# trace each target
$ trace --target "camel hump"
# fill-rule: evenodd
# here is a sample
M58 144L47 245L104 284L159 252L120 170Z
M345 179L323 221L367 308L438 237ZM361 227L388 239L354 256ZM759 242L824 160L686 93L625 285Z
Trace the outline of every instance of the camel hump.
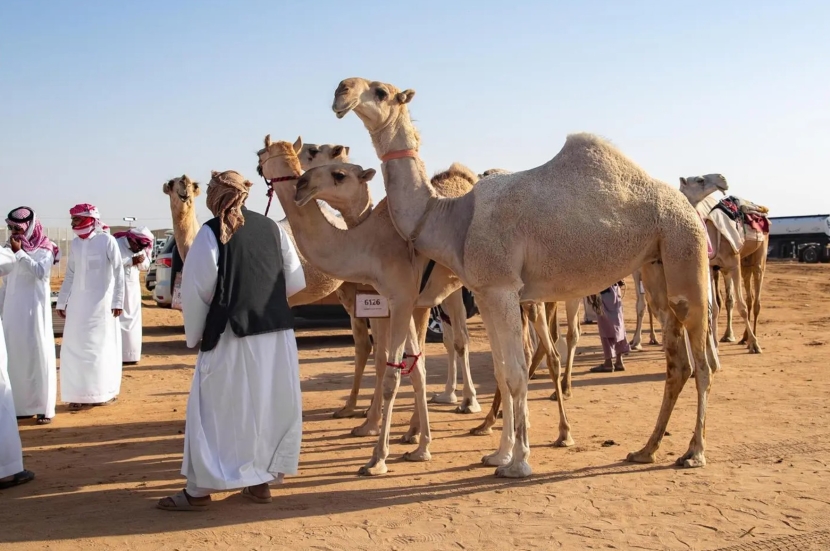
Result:
M457 197L466 194L476 183L479 179L478 175L468 167L455 161L447 170L437 173L432 177L431 182L433 186L442 196L449 197Z

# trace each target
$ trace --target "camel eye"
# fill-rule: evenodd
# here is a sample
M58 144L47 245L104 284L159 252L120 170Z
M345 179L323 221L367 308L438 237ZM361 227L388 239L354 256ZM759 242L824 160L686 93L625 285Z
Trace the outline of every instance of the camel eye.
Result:
M386 100L388 96L388 93L384 90L380 88L379 87L376 91L377 96L380 101Z
M311 148L310 150L309 148L309 153L312 158L317 155L321 151L317 148Z
M695 178L696 183L703 184L704 182L704 178L699 176Z
M336 171L332 173L333 177L336 182L342 182L345 178L346 177L345 173L344 173L340 171Z

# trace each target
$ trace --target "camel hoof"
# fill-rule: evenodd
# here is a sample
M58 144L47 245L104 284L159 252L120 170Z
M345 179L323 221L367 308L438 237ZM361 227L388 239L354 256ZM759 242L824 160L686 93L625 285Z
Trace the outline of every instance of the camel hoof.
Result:
M689 451L675 461L675 465L684 468L703 468L706 464L706 460L703 452L697 453Z
M377 476L382 475L387 473L388 471L385 461L380 460L376 461L373 459L366 465L360 468L358 472L358 476Z
M653 338L651 338L649 342L649 345L660 345L660 342Z
M365 417L366 415L365 410L358 410L354 407L350 406L346 406L338 410L333 413L332 417L336 419L344 418Z
M748 341L747 338L744 337L739 341L738 342L739 345L746 345Z
M408 432L401 437L400 443L405 444L419 444L419 435L417 432L411 433Z
M724 343L728 343L735 342L736 338L732 335L724 335L720 340L720 342Z
M470 434L476 436L483 436L492 434L492 428L484 424L482 424L470 430Z
M370 426L365 423L359 426L352 429L351 434L353 436L360 437L375 436L379 436L379 427L375 426Z
M482 458L482 464L488 466L492 466L501 467L506 466L510 463L512 458L511 454L501 455L497 452L493 453L494 454L487 455Z
M630 342L630 349L634 351L642 351L643 349L641 343L636 343L636 344L632 342L631 344Z
M748 348L750 354L761 354L762 350L760 346L757 342L757 340L752 346L751 344Z
M562 447L562 448L574 446L575 442L569 433L566 436L561 436L553 443L553 447Z
M572 393L570 389L564 389L563 387L563 396L565 400L567 400L571 398ZM550 395L550 400L554 401L558 401L558 396L557 391L555 391Z
M440 394L434 394L430 399L430 403L441 404L458 404L458 399L454 391L448 394L444 393Z
M475 398L469 399L465 398L462 402L462 404L455 409L455 413L464 414L477 413L481 412L481 407Z
M431 460L431 453L427 450L416 450L412 452L407 452L403 454L403 458L405 461L416 462L426 462Z
M529 464L525 461L519 461L513 462L505 466L498 467L495 472L495 477L514 478L525 478L531 476L532 470Z
M655 462L655 457L653 453L648 453L643 450L639 450L641 451L629 453L625 461L633 463L650 464Z

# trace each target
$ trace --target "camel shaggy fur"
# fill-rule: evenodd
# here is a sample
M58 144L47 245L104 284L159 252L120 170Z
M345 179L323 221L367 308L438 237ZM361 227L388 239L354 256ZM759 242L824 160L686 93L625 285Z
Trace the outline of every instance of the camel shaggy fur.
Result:
M621 279L641 266L650 301L665 320L667 378L661 410L653 434L643 449L628 455L630 462L653 462L680 391L694 370L698 394L698 411L693 438L678 463L690 467L705 465L705 414L715 351L708 334L708 280L706 242L703 226L680 192L651 177L608 142L590 134L569 135L561 151L544 165L525 171L485 178L460 198L442 198L431 185L417 151L421 141L406 109L416 92L357 77L341 81L334 94L333 110L339 119L352 110L361 119L380 158L391 218L400 235L426 256L449 268L475 294L492 348L496 378L504 400L504 427L499 451L483 458L485 464L497 466L496 476L521 477L530 476L527 389L528 377L519 302L561 300L586 296ZM560 422L557 446L573 443L563 401L559 400ZM553 353L549 335L541 338L547 353ZM561 395L560 374L556 373L557 392Z

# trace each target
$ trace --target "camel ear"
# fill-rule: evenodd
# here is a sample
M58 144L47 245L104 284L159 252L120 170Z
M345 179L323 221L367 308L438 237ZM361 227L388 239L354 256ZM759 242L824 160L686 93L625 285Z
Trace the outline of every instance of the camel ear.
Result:
M346 155L348 155L350 150L349 146L344 146Z
M345 147L341 145L335 145L332 149L332 158L336 158L342 155L344 151Z
M294 143L293 147L295 154L299 154L302 149L303 145L302 139L299 135L297 139Z
M415 91L411 89L408 89L404 91L397 94L396 98L400 104L406 104L410 102L415 95Z
M199 196L201 192L200 185L198 182L193 181L192 183L193 187L193 192L194 196Z
M375 170L370 168L365 170L360 173L359 177L361 182L367 182L371 180L375 176L376 172Z
M215 170L211 170L211 177L212 179L217 177L221 174L219 172Z
M170 181L163 183L163 193L169 195L170 193L170 185L171 181Z
M687 185L687 181L685 177L680 177L679 179L681 187Z
M272 144L270 134L267 134L264 139L264 145L267 150L271 145Z

